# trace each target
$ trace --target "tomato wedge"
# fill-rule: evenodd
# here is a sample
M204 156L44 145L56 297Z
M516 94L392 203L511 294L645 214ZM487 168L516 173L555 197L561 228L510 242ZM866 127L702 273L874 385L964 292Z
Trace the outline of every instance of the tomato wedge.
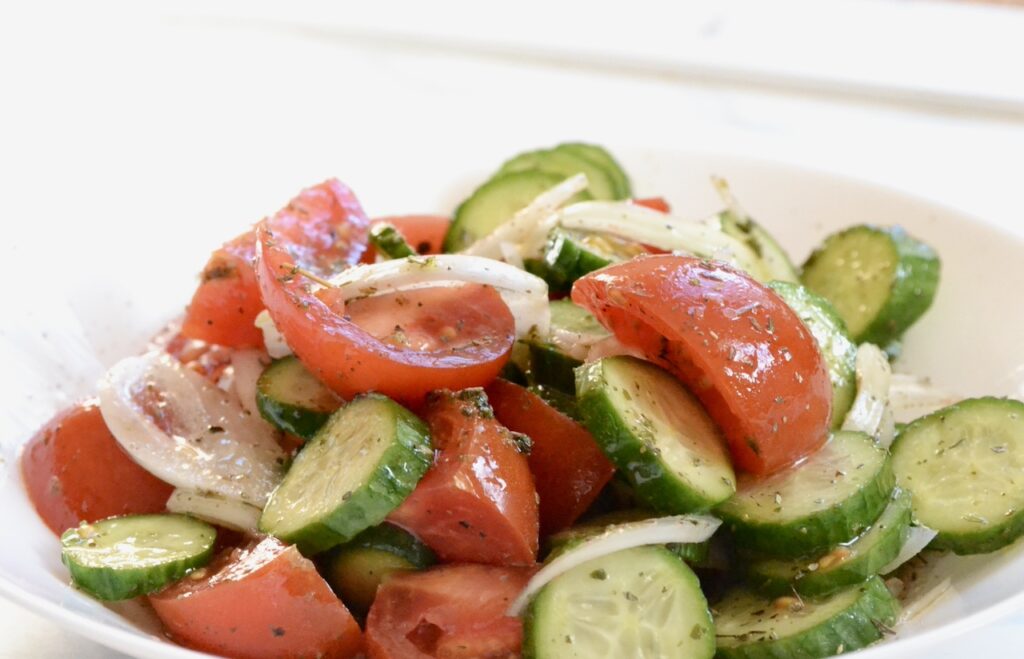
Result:
M510 430L526 434L532 439L532 447L528 460L539 498L540 531L543 536L570 526L592 503L613 475L615 467L605 456L592 436L582 425L550 406L541 398L525 388L498 378L486 390L497 419Z
M95 401L87 401L62 411L38 431L26 445L21 458L22 475L30 499L41 518L54 533L59 534L83 521L90 522L117 515L163 512L173 488L150 474L132 461L122 449L107 427Z
M753 474L766 474L784 468L819 448L827 440L831 410L831 392L828 373L816 343L796 314L774 292L729 266L688 256L662 255L642 257L591 273L575 283L571 298L591 311L622 343L639 349L647 358L671 371L697 395L726 435L735 464Z
M522 624L519 618L505 616L505 612L512 600L521 592L532 574L531 569L470 565L451 565L423 572L394 574L381 585L368 615L366 630L366 645L370 659L508 659L520 656L522 637Z
M435 453L434 463L409 497L389 516L389 520L415 534L444 561L481 563L499 565L529 565L535 562L538 545L538 509L532 476L525 456L520 453L509 431L497 422L482 390L473 389L454 393L449 391L437 392L428 398L423 415L430 427Z
M356 621L318 573L313 563L299 554L298 550L267 536L244 547L224 551L208 566L148 598L172 639L186 646L224 656L259 659L277 657L326 657L342 659L355 656L362 648L361 632Z
M441 253L443 240L451 221L448 216L432 215L406 215L377 218L371 222L371 227L379 223L388 223L396 228L413 250L422 255L437 254ZM371 263L375 262L376 252L372 244L363 255L362 262Z
M337 180L331 179L303 191L284 208L265 222L275 234L276 239L289 251L295 264L327 277L347 265L358 262L366 248L369 222L353 193ZM252 265L256 251L255 231L249 230L215 251L201 273L201 281L188 308L181 330L186 337L236 348L263 347L262 334L253 324L257 315L264 307L258 283Z
M344 398L373 390L410 405L418 405L431 390L458 389L490 383L506 362L514 340L514 318L494 288L477 285L426 288L413 291L383 295L346 303L336 299L328 288L315 295L306 279L295 271L292 256L277 242L276 235L267 226L257 229L261 248L257 258L257 274L264 300L275 323L296 355L315 376Z

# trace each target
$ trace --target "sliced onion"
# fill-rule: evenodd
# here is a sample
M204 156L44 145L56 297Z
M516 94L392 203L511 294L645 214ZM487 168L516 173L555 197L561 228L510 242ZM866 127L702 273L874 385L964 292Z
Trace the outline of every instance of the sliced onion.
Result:
M669 251L674 251L726 262L746 272L757 280L764 281L770 276L758 255L744 242L722 231L720 225L686 220L628 202L582 202L565 207L554 215L554 224L567 229L610 234ZM524 251L525 256L533 255Z
M180 489L175 489L166 504L168 511L173 513L186 514L229 529L247 533L256 533L262 512L259 508L235 499L228 499L212 494Z
M856 377L858 390L852 406L847 415L842 426L843 430L863 432L874 437L879 444L887 448L892 442L895 432L894 420L888 404L891 369L886 354L873 344L866 343L860 345L856 357Z
M899 616L897 620L897 625L901 625L920 615L933 605L951 588L952 582L949 576L938 580L933 584L928 584L926 588L923 583L915 589L912 593L904 599Z
M488 258L463 254L444 254L426 257L409 257L349 268L332 278L331 282L345 299L350 299L417 288L425 286L455 283L472 283L493 286L502 297L515 318L517 338L523 338L535 332L546 336L550 323L547 285L542 279L506 263Z
M497 227L491 233L477 241L462 251L463 254L499 259L505 258L507 249L503 244L521 246L528 242L537 232L538 225L547 220L552 213L588 186L585 174L577 174L563 181L540 195L510 219ZM522 259L521 251L518 259Z
M920 553L937 535L937 531L923 526L910 526L909 534L898 555L889 563L879 570L879 574L889 574Z
M686 544L703 542L712 536L722 522L718 519L704 515L681 515L613 525L599 535L588 538L572 549L556 557L537 572L507 610L508 616L519 616L531 598L553 579L584 563L613 553L640 546L674 543Z
M642 351L623 344L614 335L603 339L590 345L585 355L582 359L586 362L590 362L613 356L626 355L636 357L640 359L647 359Z
M928 378L903 374L893 374L891 377L889 393L890 404L894 414L895 422L907 423L957 402L960 398L947 390L932 384Z
M269 359L265 352L254 349L233 351L231 355L232 374L232 388L240 403L247 412L257 418L261 418L256 402L257 381L269 363Z
M113 435L134 461L152 474L178 488L210 492L226 498L240 500L262 508L283 475L285 456L269 426L243 408L235 397L221 390L165 353L157 351L122 360L109 370L99 387L101 413Z
M271 358L278 359L291 355L292 351L286 342L282 333L280 333L267 310L263 310L257 316L254 322L255 326L262 331L266 351Z

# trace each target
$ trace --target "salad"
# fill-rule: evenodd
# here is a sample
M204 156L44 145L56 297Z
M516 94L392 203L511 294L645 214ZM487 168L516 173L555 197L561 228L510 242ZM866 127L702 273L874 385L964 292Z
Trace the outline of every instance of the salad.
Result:
M99 384L96 397L62 411L28 442L20 459L24 484L40 517L60 538L62 560L75 587L102 601L140 598L151 606L170 639L187 647L229 657L507 658L664 657L708 658L827 657L863 648L899 631L899 624L933 601L949 583L917 577L932 553L976 554L997 551L1024 535L1024 402L991 397L962 400L918 377L892 372L906 330L929 309L939 284L940 256L899 227L857 225L828 237L801 266L734 199L725 181L714 179L724 210L703 220L679 218L662 198L633 199L629 177L613 156L595 144L567 143L510 158L448 217L408 216L370 220L350 188L333 179L314 186L212 253L183 319L156 337L147 351L114 364Z

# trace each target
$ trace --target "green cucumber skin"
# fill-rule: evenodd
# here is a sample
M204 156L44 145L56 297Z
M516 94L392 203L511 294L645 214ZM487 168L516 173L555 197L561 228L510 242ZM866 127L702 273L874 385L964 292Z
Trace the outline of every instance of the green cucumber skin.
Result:
M890 521L891 527L874 546L861 550L860 554L830 569L804 572L792 580L789 575L776 573L765 569L763 564L755 561L748 566L747 581L753 589L768 597L778 597L795 593L808 598L823 598L846 587L861 583L880 572L878 571L896 558L908 536L912 519L909 494L904 492L897 495L889 506L897 506L894 518ZM819 560L802 559L800 565L807 565Z
M257 406L262 417L280 430L297 436L307 441L313 438L330 417L331 413L319 412L279 401L257 390L256 398Z
M530 356L530 370L535 383L551 387L568 394L575 395L575 369L584 363L566 354L551 344L538 341L528 341Z
M895 625L900 609L898 601L888 590L883 581L877 575L859 587L864 592L858 600L839 615L832 618L828 628L824 623L794 636L780 638L770 641L758 641L734 647L718 647L715 659L818 659L854 651L868 646L883 638L884 630ZM766 607L771 606L771 602L766 602Z
M879 516L887 504L895 486L895 479L890 460L886 460L876 477L862 487L859 492L827 510L784 524L761 524L743 519L742 515L730 511L727 506L718 506L717 513L734 537L737 546L740 550L759 552L769 556L793 558L820 553L834 546L847 542L859 535Z
M614 199L629 199L632 195L631 183L625 171L620 164L607 150L600 146L586 143L572 142L560 144L558 148L568 150L604 167L605 171L611 176L615 184L616 195Z
M539 397L546 403L553 408L564 415L578 422L581 421L577 402L574 393L568 393L558 389L545 385L538 384L529 386L528 389Z
M554 230L546 243L543 259L544 267L544 278L555 292L568 292L576 280L591 272L598 270L611 264L613 260L592 251L579 244L563 231Z
M886 302L868 326L853 338L856 343L870 342L880 346L888 346L895 343L909 327L915 323L931 306L939 283L941 264L938 256L932 248L908 235L901 227L882 228L860 224L828 237L822 246L811 255L803 266L804 274L814 268L831 243L853 232L880 232L886 234L893 243L899 262Z
M722 229L725 233L745 242L761 260L773 279L797 284L800 280L798 272L788 255L775 238L752 218L747 217L741 218L729 210L720 214L719 218Z
M512 217L514 213L527 205L537 196L561 182L564 177L534 170L526 170L496 175L476 189L455 211L452 222L443 242L443 251L449 253L461 250L488 234L498 226ZM479 216L481 203L488 210L490 205L496 203L495 195L509 194L510 187L517 196L517 202L508 208L509 214L505 217ZM585 191L573 198L577 200L591 199L590 195ZM529 194L522 196L522 189L529 189Z
M335 510L318 520L314 520L292 533L279 535L260 521L260 530L291 544L295 544L304 555L314 555L350 540L366 529L379 524L410 494L432 463L433 453L426 424L412 413L393 401L379 394L363 394L334 414L341 414L349 407L363 400L380 400L389 405L395 414L395 440L382 456L368 480ZM311 441L328 441L324 433L318 433Z
M829 301L799 284L783 281L772 281L767 285L794 310L814 337L828 368L833 389L832 428L839 430L856 396L856 363L857 345L850 340L845 324Z
M681 482L663 466L654 454L641 442L637 441L619 414L600 373L600 361L585 365L576 371L576 386L578 406L583 423L595 438L605 454L630 483L636 496L647 508L667 514L681 514L708 510L722 501L703 496L687 484Z
M188 518L208 530L209 540L204 550L187 559L179 559L165 565L142 568L117 569L85 566L74 561L67 551L62 551L61 560L68 570L76 587L97 599L105 601L121 601L153 593L184 577L193 570L208 564L213 557L217 532L214 527L201 521ZM60 536L62 545L78 534L80 527L73 527ZM171 515L138 515L111 519L123 520L131 518L142 520L146 518L157 519ZM103 525L101 521L91 526Z
M257 408L264 419L282 431L298 436L307 441L313 437L329 418L333 412L313 409L309 407L288 402L277 398L268 392L268 378L278 377L277 373L284 369L295 368L298 361L296 357L292 356L276 360L264 370L257 383L256 394ZM310 378L315 377L309 373ZM338 405L342 403L339 398Z
M559 176L561 180L578 173L586 174L588 181L588 190L594 199L603 200L617 200L617 188L615 180L605 165L581 154L576 150L557 146L551 149L546 149L524 152L507 161L499 168L498 175L529 170L535 170Z
M432 550L407 531L388 523L383 523L377 526L371 527L362 532L349 542L333 550L339 552L351 549L371 549L383 551L396 555L408 562L414 569L425 569L433 565L437 562L436 556Z
M552 584L548 583L532 600L523 617L523 638L522 655L523 659L548 659L552 656L547 652L542 644L544 639L540 638L540 634L536 632L547 605L546 591L550 590ZM691 568L676 555L663 547L649 546L645 548L653 552L661 552L670 556L674 564L678 564L678 575L694 591L694 596L702 601L707 615L699 624L703 627L708 640L706 646L707 658L714 656L714 623L698 578Z
M971 533L953 532L945 532L940 528L931 527L939 533L927 548L931 549L952 551L958 555L967 555L991 553L1012 544L1024 534L1024 508L1007 517L998 525ZM1024 402L1012 399L992 397L981 397L962 401L913 421L901 430L891 448L894 458L901 450L906 450L919 430L935 423L943 423L952 415L959 411L985 405L994 405L1011 407L1024 418ZM913 486L897 473L897 480L913 494Z
M386 223L377 224L371 229L369 237L370 243L376 250L378 254L389 259L397 259L416 255L417 253L408 243L399 231L392 225Z

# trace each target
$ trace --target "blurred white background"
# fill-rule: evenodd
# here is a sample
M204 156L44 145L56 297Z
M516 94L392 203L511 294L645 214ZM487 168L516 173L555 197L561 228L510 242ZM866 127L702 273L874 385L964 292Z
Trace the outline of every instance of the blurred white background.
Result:
M28 313L50 291L75 294L82 305L110 305L112 284L144 300L136 272L158 272L181 288L160 289L184 304L196 273L213 247L311 183L336 174L357 191L370 213L450 210L463 180L446 189L430 188L418 173L474 162L484 171L523 148L580 138L609 145L711 151L787 162L882 183L937 200L1015 231L1024 232L1024 9L967 3L857 1L551 3L523 0L514 3L120 2L4 4L0 11L0 210L4 313ZM98 657L110 654L0 600L0 657ZM1015 656L1024 634L1024 615L945 647L931 657ZM113 241L126 247L118 263L95 262L88 253L92 241ZM115 217L118 232L98 236L89 219ZM145 303L167 309L167 298L151 295Z

